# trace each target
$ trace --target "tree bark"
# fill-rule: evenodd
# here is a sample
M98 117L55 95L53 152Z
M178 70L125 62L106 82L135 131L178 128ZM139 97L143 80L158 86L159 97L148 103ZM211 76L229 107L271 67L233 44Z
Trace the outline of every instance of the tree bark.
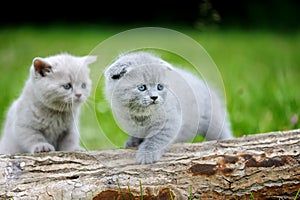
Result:
M55 152L36 154L32 155L28 154L0 155L0 199L92 199L96 200L117 199L131 199L135 200L140 199L146 200L155 199L237 199L260 199L296 199L300 188L300 130L293 130L285 132L276 132L252 135L225 141L213 141L198 143L180 143L172 145L159 162L148 165L136 165L135 160L135 149L118 149L82 152Z

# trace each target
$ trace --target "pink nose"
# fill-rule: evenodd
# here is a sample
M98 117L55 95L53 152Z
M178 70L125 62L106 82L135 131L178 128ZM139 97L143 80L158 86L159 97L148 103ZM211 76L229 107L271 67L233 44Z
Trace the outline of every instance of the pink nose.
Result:
M81 94L75 94L75 96L79 99L81 96Z

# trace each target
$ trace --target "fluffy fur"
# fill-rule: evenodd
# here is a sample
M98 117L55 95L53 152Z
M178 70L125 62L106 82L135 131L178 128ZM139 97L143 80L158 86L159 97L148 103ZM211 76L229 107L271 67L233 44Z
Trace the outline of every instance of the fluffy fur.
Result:
M34 58L30 70L30 75L19 98L14 101L7 113L0 145L0 153L10 154L13 153L35 153L53 151L67 151L82 150L79 144L79 136L78 124L80 107L86 100L90 94L91 86L91 81L89 77L89 70L88 65L96 61L96 56L75 56L65 53L42 58L38 57Z
M124 147L139 147L136 156L137 162L141 164L152 163L158 161L171 143L186 141L193 138L197 133L205 135L207 140L228 139L233 138L230 128L230 124L224 102L213 89L202 80L188 71L175 67L153 54L141 51L122 55L106 69L105 73L106 83L105 91L107 100L111 103L111 107L116 120L124 131L130 135L130 136Z

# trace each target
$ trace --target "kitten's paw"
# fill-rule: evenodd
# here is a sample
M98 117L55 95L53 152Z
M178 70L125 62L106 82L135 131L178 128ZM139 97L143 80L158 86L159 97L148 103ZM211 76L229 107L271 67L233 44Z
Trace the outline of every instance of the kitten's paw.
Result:
M85 149L79 146L75 148L74 147L74 151L87 151Z
M143 139L142 138L130 137L126 142L124 146L126 147L124 148L138 147L143 141Z
M136 158L137 163L140 164L149 164L157 162L161 158L162 154L160 151L147 152L145 151L137 151Z
M46 152L55 151L55 149L51 144L47 143L41 143L34 145L31 151L31 153L37 153Z
M80 146L62 146L64 147L59 147L58 150L60 151L64 151L69 152L72 151L70 152L77 151L87 151L85 149Z

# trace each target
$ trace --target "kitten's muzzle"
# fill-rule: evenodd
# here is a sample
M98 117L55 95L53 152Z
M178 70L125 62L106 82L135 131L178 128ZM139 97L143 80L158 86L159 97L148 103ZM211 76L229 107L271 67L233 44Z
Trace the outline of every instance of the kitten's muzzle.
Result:
M82 101L82 97L81 99L82 94L75 94L75 98L73 100L74 103L81 103Z

